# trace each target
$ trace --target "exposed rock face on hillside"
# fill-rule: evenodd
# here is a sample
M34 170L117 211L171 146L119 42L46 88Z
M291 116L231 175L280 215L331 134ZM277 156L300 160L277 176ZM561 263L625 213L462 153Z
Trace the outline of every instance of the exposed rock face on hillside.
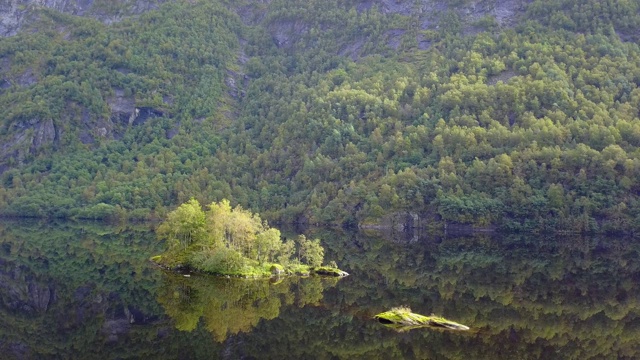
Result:
M134 16L156 8L166 0L115 0L111 1L97 0L5 0L0 2L0 38L14 36L32 21L40 9L50 9L63 13L94 18L108 24L118 21L129 16ZM78 110L68 116L80 119L83 126L77 132L82 143L93 143L100 138L120 138L128 126L139 125L149 118L159 116L159 112L152 109L137 109L133 97L125 97L116 89L116 96L107 100L111 110L111 117L96 121L91 119L87 111ZM13 133L0 142L0 174L7 169L7 163L19 164L30 154L34 154L41 148L47 146L56 146L63 130L57 126L61 122L57 119L41 118L36 116L17 123L12 127ZM9 59L0 59L0 94L14 87L28 87L38 83L41 75L31 67L18 74L11 74L12 65Z
M426 18L432 15L441 15L442 12L452 10L459 13L464 20L473 21L485 16L494 16L500 25L511 25L515 17L524 10L524 6L532 0L502 0L494 1L478 0L466 1L461 5L451 5L451 1L439 0L422 0L417 2L411 1L383 0L365 0L357 7L358 11L364 11L370 9L376 5L381 12L388 14L393 13L408 16L418 16L422 18ZM423 29L427 24L423 23Z
M6 0L0 3L0 36L13 36L18 32L28 19L28 15L38 8L47 8L73 15L93 17L106 23L116 22L125 17L139 14L156 8L167 0L115 0L106 2L98 0ZM419 18L422 29L433 28L437 27L437 20L442 13L451 10L457 12L466 24L486 16L493 16L500 26L511 26L522 12L525 6L531 0L505 0L497 1L475 0L469 1L459 6L451 6L449 2L442 0L401 1L395 0L362 0L356 7L358 12L366 11L375 7L385 14L398 14L406 16L415 16ZM265 18L269 10L269 1L261 0L251 2L238 8L245 23L252 24L258 23ZM280 31L276 31L275 38L280 44L286 44L290 40ZM292 34L299 33L301 23L297 26ZM281 26L275 28L281 31Z
M399 15L413 18L410 26L417 27L418 31L410 33L417 35L416 41L420 50L427 50L431 43L423 38L422 30L437 30L441 28L443 16L452 13L458 16L464 34L473 34L479 32L476 23L483 18L493 18L498 26L505 27L513 27L524 13L526 5L533 0L499 0L495 1L477 0L466 1L460 5L452 5L450 1L442 0L422 0L418 1L398 0L362 0L354 6L358 14L376 9L384 15ZM254 25L262 23L266 18L269 22L266 26L275 44L281 48L291 48L301 36L308 33L312 26L302 20L282 19L275 19L269 16L269 1L260 1L258 5L240 7L236 9L245 23ZM367 39L359 38L348 44L343 44L338 54L357 60L362 56L362 48ZM386 43L392 49L397 50L403 39L408 33L407 29L395 29L386 34Z
M493 17L499 26L508 27L514 25L530 0L470 0L454 7L448 0L361 0L353 4L356 12L361 13L376 9L383 14L395 14L412 18L411 29L392 29L385 32L383 40L390 49L397 50L408 36L416 36L415 43L420 50L427 50L432 43L424 37L423 30L438 30L442 24L441 18L447 14L456 13L464 34L475 33L475 23L485 17ZM73 15L91 17L108 24L154 9L167 0L1 0L0 5L0 37L14 36L36 18L39 9L45 8ZM115 94L106 99L111 115L100 119L92 118L86 109L75 109L65 121L75 119L74 123L81 124L80 128L72 130L83 144L91 144L103 139L117 139L122 137L127 128L144 123L149 118L162 116L162 111L149 108L139 108L131 95L125 95L122 89L113 89ZM62 133L69 130L58 125L64 122L59 119L32 117L19 123L12 128L12 133L0 143L0 174L12 165L19 164L31 154L36 154L40 148L57 145L62 137ZM308 35L314 26L303 19L280 18L272 13L274 4L269 0L245 0L232 5L246 26L260 27L268 33L276 46L288 50L295 50L298 45L310 46L301 42L302 37ZM41 74L30 68L18 74L10 74L12 65L8 59L0 59L0 94L4 91L11 91L12 86L27 87L39 83ZM231 99L241 99L250 79L242 71L242 67L249 60L241 48L238 58L239 71L231 71L225 82ZM364 35L337 44L336 53L356 61L368 55L364 46L369 39Z
M0 163L10 158L14 158L13 162L21 162L30 153L35 153L36 150L47 145L53 145L58 137L57 129L52 119L47 119L33 118L18 125L13 135L4 141L0 147ZM6 166L0 165L0 173L6 170Z
M106 23L116 22L125 17L142 13L157 8L158 5L167 0L129 0L111 1L89 0L3 0L0 4L0 36L6 37L15 35L28 20L30 14L39 8L49 8L64 13L81 16L87 16L95 18Z

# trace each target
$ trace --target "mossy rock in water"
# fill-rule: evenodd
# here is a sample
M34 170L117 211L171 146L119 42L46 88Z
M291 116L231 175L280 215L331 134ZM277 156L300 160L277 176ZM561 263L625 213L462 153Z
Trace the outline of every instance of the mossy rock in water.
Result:
M270 268L270 271L272 275L278 276L283 275L285 274L285 270L283 266L279 264L272 264Z
M350 275L346 272L336 268L323 266L324 267L317 267L313 269L313 273L318 275L327 276L344 277Z
M384 324L392 326L399 329L405 328L432 327L443 328L453 330L469 330L469 327L437 316L428 316L412 313L410 308L398 307L386 312L381 313L374 316L375 319Z

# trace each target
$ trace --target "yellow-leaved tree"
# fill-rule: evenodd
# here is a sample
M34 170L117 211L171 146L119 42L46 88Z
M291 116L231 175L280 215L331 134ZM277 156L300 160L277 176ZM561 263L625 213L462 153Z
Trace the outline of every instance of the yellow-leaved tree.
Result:
M169 256L180 259L176 262L209 272L227 274L245 274L256 268L276 261L282 265L288 265L297 245L292 241L283 242L279 230L271 228L257 215L239 206L232 208L228 200L211 203L205 213L197 200L192 199L168 214L167 219L158 229L159 236L167 241ZM324 251L319 240L308 240L302 235L297 243L298 253L297 262L305 262L311 266L322 266Z
M183 204L175 210L169 213L166 220L157 228L157 233L160 238L167 240L170 248L179 246L185 248L193 244L202 242L206 239L208 235L205 228L205 214L197 200L193 198L187 202Z

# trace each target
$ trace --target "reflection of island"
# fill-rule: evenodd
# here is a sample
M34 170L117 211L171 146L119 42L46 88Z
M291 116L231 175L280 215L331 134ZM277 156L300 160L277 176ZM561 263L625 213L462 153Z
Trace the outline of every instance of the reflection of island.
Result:
M163 246L146 227L113 227L90 223L0 222L0 359L227 359L254 358L303 359L310 358L365 359L640 359L640 326L640 242L630 238L513 236L423 237L404 243L392 238L324 229L307 231L308 236L329 239L323 243L329 258L336 259L354 275L343 279L289 277L276 284L263 280L224 279L193 275L189 278L163 273L147 260ZM414 331L397 333L372 320L374 315L397 305L408 305L417 313L441 315L469 326L470 331Z
M161 288L158 293L158 300L165 309L166 313L175 321L175 325L179 330L190 331L196 329L201 317L207 330L211 333L216 341L222 342L230 335L251 331L261 319L270 320L278 317L282 305L296 305L300 307L307 305L318 305L322 299L324 289L335 286L339 279L314 276L307 278L289 277L276 281L263 279L255 280L230 279L207 276L193 276L188 278L172 274L166 274Z

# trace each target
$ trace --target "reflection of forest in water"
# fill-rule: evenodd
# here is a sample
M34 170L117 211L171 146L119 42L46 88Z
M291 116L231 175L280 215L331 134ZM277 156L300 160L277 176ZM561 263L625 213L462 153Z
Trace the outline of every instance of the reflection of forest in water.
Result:
M344 279L288 278L281 281L222 279L205 276L184 277L161 272L146 260L161 250L148 226L110 226L88 223L9 222L0 223L0 352L10 358L128 359L139 358L312 358L559 359L638 358L640 331L640 242L631 239L592 237L495 236L481 235L462 237L417 237L405 242L389 236L359 233L344 233L323 229L310 230L307 236L325 239L326 260L334 260L352 275ZM420 314L438 313L472 328L469 332L419 330L399 334L371 320L372 315L396 305L407 305Z

